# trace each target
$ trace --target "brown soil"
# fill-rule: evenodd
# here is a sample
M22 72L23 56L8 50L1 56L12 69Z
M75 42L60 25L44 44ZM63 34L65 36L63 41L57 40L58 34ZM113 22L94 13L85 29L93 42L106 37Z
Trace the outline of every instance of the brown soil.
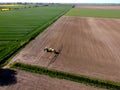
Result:
M86 75L94 77L96 77L113 80L118 81L120 81L120 27L120 19L95 18L83 17L62 16L62 17L49 27L34 40L29 43L25 48L12 59L10 63L17 61L31 64L43 66L69 72ZM48 53L43 50L45 46L50 47L51 47L57 50L62 49L61 53L56 57L55 58L53 53Z
M34 74L28 72L20 71L17 70L17 75L15 76L17 80L17 82L13 84L4 86L0 86L0 90L102 90L104 89L100 89L88 86L78 83L65 80L53 78L46 76L42 75Z
M113 5L115 6L103 5L76 5L75 8L87 8L100 9L120 9L120 5L115 5L117 6Z

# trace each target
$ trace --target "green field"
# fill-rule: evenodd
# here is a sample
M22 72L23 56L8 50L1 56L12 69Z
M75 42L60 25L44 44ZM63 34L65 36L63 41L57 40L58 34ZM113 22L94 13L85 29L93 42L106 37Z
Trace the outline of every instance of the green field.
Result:
M11 54L12 52L16 50L25 43L29 41L41 32L41 31L52 23L60 16L70 9L72 7L69 5L52 5L48 6L42 6L34 8L28 8L15 10L7 11L0 11L0 66L5 58Z
M110 10L96 9L90 9L78 8L74 8L72 9L68 12L65 14L68 16L76 16L89 17L95 17L108 18L120 18L120 10Z

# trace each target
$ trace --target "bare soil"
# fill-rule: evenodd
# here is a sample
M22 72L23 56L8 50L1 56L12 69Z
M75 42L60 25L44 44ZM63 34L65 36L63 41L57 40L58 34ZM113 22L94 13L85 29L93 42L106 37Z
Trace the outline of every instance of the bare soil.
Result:
M63 71L90 76L95 77L106 79L114 80L116 81L120 81L120 19L99 18L83 17L66 16L62 16L62 17L49 27L42 33L32 41L12 59L10 63L12 63L15 61L17 61L35 65L38 65ZM62 49L61 53L56 57L55 58L53 53L48 53L43 50L45 46L53 48L57 50Z
M75 8L86 8L99 9L120 9L120 5L115 5L117 6L113 5L115 6L109 5L76 5Z
M0 86L0 90L102 90L104 89L100 89L88 86L78 83L65 80L53 78L46 76L42 75L34 74L27 72L16 70L16 75L13 77L16 77L16 80L17 82L13 84L9 85Z

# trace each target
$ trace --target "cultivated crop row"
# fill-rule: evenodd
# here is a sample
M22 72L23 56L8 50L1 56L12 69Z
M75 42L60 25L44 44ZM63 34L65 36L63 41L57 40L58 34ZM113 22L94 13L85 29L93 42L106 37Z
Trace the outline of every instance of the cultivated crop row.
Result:
M71 8L71 6L69 5L52 5L50 6L43 6L36 8L31 8L15 10L7 11L0 11L0 42L2 46L0 46L0 65L7 60L6 57L10 56L14 51L18 51L16 50L21 47L27 43L32 39L34 38L42 31L52 23L63 14ZM7 45L2 45L3 43L3 41L10 42L5 44Z

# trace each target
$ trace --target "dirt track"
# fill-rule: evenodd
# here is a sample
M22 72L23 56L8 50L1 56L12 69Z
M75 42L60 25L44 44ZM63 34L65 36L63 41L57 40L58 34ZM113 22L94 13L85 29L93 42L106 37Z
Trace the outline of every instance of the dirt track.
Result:
M93 18L85 17L75 17L63 16L52 25L49 27L41 34L34 40L28 44L25 48L12 59L11 62L18 61L31 64L39 65L59 70L76 73L79 74L88 75L93 77L97 77L118 81L120 81L120 32L120 28L119 30L120 24L120 19ZM59 56L51 63L50 63L52 59L54 56L53 54L44 52L43 50L45 46L54 48L57 50L62 47L62 50Z
M113 6L105 5L76 5L75 8L88 8L101 9L120 9L120 6L118 5L114 6L116 5Z
M104 89L100 89L88 86L78 83L65 80L53 78L46 76L42 75L34 74L27 72L17 70L16 73L16 75L14 76L17 82L13 84L9 85L0 86L0 90L102 90Z

